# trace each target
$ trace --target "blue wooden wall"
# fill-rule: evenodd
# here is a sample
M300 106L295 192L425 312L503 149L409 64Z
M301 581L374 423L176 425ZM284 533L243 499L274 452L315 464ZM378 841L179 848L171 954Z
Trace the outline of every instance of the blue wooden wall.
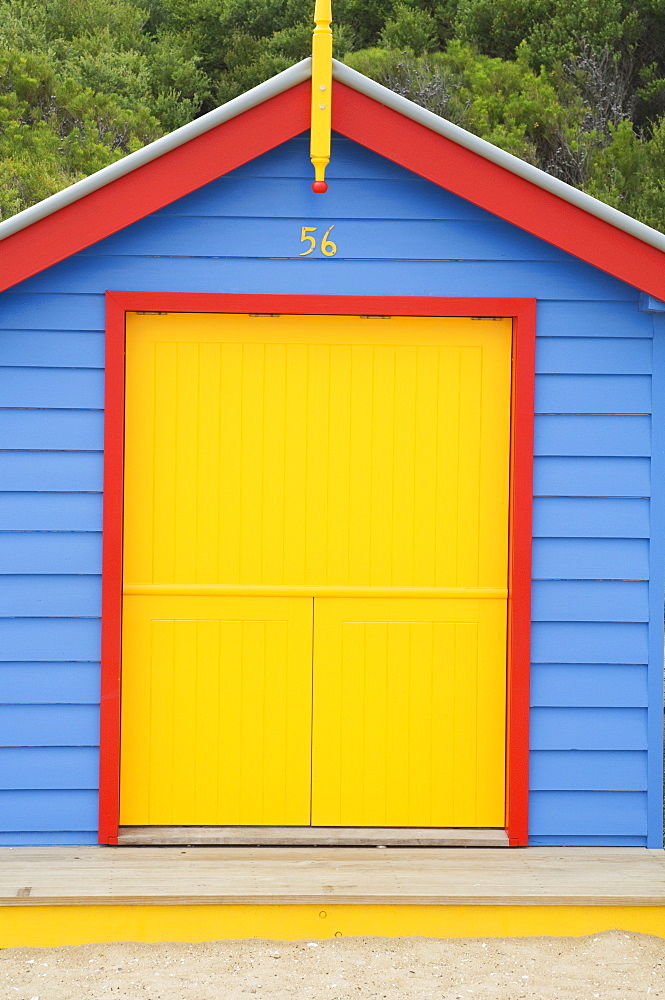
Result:
M659 424L659 444L652 459L652 381L654 377L653 334L662 317L639 311L639 292L348 141L335 138L327 196L313 196L306 138L301 137L0 295L0 761L0 844L95 843L97 799L104 310L105 288L206 292L261 292L538 297L538 325L534 537L531 828L533 844L661 844L662 795L661 784L663 554L657 537L650 547L650 525L664 504L660 494L650 506L650 483L665 479L661 468L665 420ZM320 233L334 222L335 258L301 257L300 226L320 226Z

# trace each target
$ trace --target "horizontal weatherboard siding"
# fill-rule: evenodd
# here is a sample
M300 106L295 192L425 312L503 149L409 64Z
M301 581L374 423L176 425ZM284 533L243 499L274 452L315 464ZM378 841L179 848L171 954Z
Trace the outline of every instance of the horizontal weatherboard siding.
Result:
M496 219L477 221L376 219L370 222L346 219L335 224L327 239L337 242L337 258L368 260L487 260L489 246L496 246L495 256L501 260L547 260L570 261L569 255ZM275 220L268 228L261 218L153 217L135 223L126 231L111 236L82 252L81 256L107 257L112 256L171 255L181 257L255 257L258 245L272 258L295 257L311 246L300 242L300 226L291 218ZM321 239L329 228L327 220L318 225L313 237Z
M532 706L547 707L641 707L646 708L648 703L647 666L631 664L580 664L534 663L532 667L530 694Z
M300 293L339 295L362 291L365 295L396 294L422 296L445 289L447 293L465 297L477 296L479 287L487 297L505 297L508 286L515 297L554 297L564 294L583 299L595 294L620 300L632 297L634 293L620 282L573 262L507 261L490 262L374 260L363 262L363 289L358 289L358 262L341 256L300 258L298 244L301 224L296 223L293 256L272 260L262 282L261 291L267 294ZM256 290L257 262L261 259L259 247L255 258L140 258L140 268L137 258L79 256L69 259L26 281L23 286L33 293L54 294L59 287L64 294L95 294L105 283L115 288L138 290L148 287L155 291L192 293L230 291L250 294ZM294 275L294 265L300 273Z
M20 330L29 330L96 331L103 332L105 328L105 297L101 288L96 294L66 295L57 292L37 295L15 290L5 291L0 298L0 330L5 330L11 333ZM23 290L24 283L16 287Z
M0 572L12 575L33 574L101 574L101 532L35 531L0 532Z
M403 167L344 137L333 131L335 156L328 168L327 175L330 179L349 178L358 178L386 179L408 181L414 176ZM264 177L271 178L275 176L303 178L311 183L311 164L309 158L309 136L304 134L242 165L233 172L233 176L249 178Z
M100 532L102 525L102 494L57 493L41 492L37 493L15 492L0 492L0 523L2 530L9 533L27 531L58 532L80 531L85 532ZM71 568L66 561L60 561L57 565L56 572L72 572ZM22 572L16 564L4 567L11 572ZM5 551L11 543L7 541ZM47 570L39 570L38 572L50 572ZM32 568L27 572L36 572Z
M621 376L617 375L541 375L536 380L535 413L606 414L649 414L651 407L651 377L644 375Z
M46 617L99 616L101 612L101 580L100 576L76 575L42 575L37 577L27 574L20 576L0 575L0 617Z
M566 836L585 836L597 838L601 836L645 836L647 828L647 798L645 792L585 791L533 791L530 796L530 829L533 835Z
M644 791L647 787L646 755L638 751L603 751L599 750L583 751L571 750L567 751L533 751L530 756L530 785L533 790L565 790Z
M538 298L535 454L531 803L532 843L643 845L646 832L647 648L653 318L638 309L639 292L348 140L335 137L327 197L312 195L307 136L301 136L0 295L0 568L0 745L0 844L84 844L96 840L99 669L105 289L201 292L517 297ZM332 223L337 256L301 255L301 226L316 226L319 239Z
M650 493L650 462L648 458L607 458L558 457L536 457L534 464L534 496L648 497Z
M98 788L99 753L96 747L22 747L20 748L0 748L0 790L25 789L94 789Z
M7 335L0 338L0 366L71 367L104 368L104 334L100 332L81 331L77 332L21 330L23 331L7 331Z
M70 845L77 846L98 844L98 836L96 827L90 831L41 831L37 832L31 831L24 831L0 832L0 846L29 846L33 845L44 846L63 846Z
M650 375L652 370L652 339L605 339L601 338L583 339L575 337L544 338L540 335L537 339L536 356L536 374L571 374Z
M533 662L545 662L616 663L639 664L648 662L648 626L644 623L629 623L567 622L534 622L532 628L532 643L531 656Z
M27 704L23 705L0 705L0 746L13 747L48 746L99 746L99 708L93 705L59 705L55 708L46 704Z
M100 663L93 661L87 662L78 661L70 662L56 661L40 662L10 661L0 662L0 703L15 704L31 703L36 704L98 704L100 696Z
M103 452L59 451L0 451L0 480L6 490L23 492L40 490L72 492L100 492L102 488L103 464Z
M104 397L104 376L102 371L82 368L61 368L5 367L0 370L0 398L6 407L65 408L102 409Z
M647 743L646 710L637 708L545 708L537 707L532 710L531 725L531 750L645 750Z
M532 592L532 621L621 622L648 622L648 584L644 582L604 581L589 580L581 581L539 581L534 582Z
M653 338L653 322L650 316L636 308L636 302L621 303L604 301L572 302L568 301L543 301L538 303L537 312L537 330L539 339L543 340L558 337L581 339L587 338L596 339L618 338L623 340L627 338Z
M537 456L588 456L649 457L651 449L651 421L649 416L613 415L572 415L537 415L535 422L535 434L534 451Z
M401 215L412 219L488 219L492 216L482 209L422 179L410 176L401 182L390 179L358 180L354 178L343 178L330 185L325 199L311 193L311 185L298 178L258 178L249 183L242 177L228 174L169 205L154 214L155 219L175 216L194 217L258 218L266 221L266 206L271 205L271 217L291 218L299 239L301 226L317 219L328 225L336 220L353 220L357 219L380 220L394 217L398 206Z
M0 409L0 448L16 450L93 451L101 451L103 446L103 414L102 410L60 409Z
M570 834L565 836L549 836L531 835L528 842L532 846L558 846L565 845L571 847L577 846L584 847L644 847L648 844L646 836L605 836L601 835L579 836Z
M4 659L12 661L53 659L67 661L98 661L100 657L100 635L99 620L95 618L0 618L0 656Z
M649 501L645 499L583 498L562 498L536 497L533 506L533 538L561 538L648 539L650 530L649 511Z
M70 789L56 790L16 790L0 791L0 814L6 817L3 826L5 831L23 831L27 829L38 831L51 831L70 830L95 831L97 826L97 794L95 790Z
M645 539L599 538L533 538L533 579L647 580L649 575L648 543Z

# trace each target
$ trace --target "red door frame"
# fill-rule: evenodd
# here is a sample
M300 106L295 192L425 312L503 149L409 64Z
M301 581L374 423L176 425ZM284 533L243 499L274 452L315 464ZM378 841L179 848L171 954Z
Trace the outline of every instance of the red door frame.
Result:
M536 305L535 299L214 294L108 291L107 296L105 433L102 598L102 635L99 831L100 844L117 844L119 812L122 574L125 371L125 313L131 311L222 313L269 313L327 315L380 315L490 317L513 318L509 538L507 673L507 725L506 828L511 846L522 846L528 843L528 765L533 442Z

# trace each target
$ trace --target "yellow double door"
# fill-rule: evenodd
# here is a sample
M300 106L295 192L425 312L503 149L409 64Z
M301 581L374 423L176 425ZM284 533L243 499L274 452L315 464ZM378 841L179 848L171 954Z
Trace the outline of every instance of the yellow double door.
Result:
M496 827L504 824L507 525L510 412L510 322L443 318L130 314L127 325L123 635L120 823L135 826L283 826Z

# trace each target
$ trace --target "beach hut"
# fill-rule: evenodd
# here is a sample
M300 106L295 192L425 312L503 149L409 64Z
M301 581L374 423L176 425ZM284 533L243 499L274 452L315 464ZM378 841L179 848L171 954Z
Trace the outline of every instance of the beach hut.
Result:
M335 61L322 70L307 59L228 104L0 224L0 462L0 845L183 844L452 844L662 847L663 603L665 568L665 236L481 140Z

